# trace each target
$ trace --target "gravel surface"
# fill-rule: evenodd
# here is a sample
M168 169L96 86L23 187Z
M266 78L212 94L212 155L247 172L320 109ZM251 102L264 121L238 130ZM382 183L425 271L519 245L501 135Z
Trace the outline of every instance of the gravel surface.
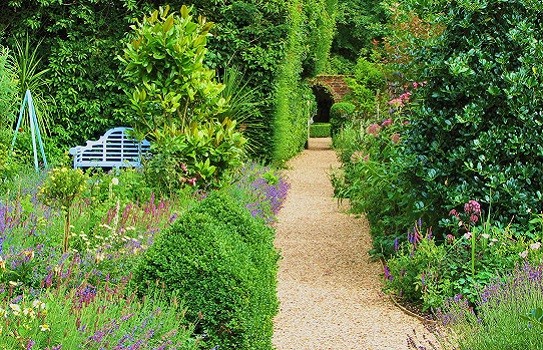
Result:
M383 350L407 349L406 337L415 329L418 335L426 332L419 320L403 313L381 291L381 265L377 262L371 262L367 252L372 247L367 221L347 214L333 197L333 191L328 175L331 167L339 167L334 151L330 149L330 138L324 139L310 139L310 148L289 162L287 174L291 185L288 199L279 215L276 244L282 255L279 272L278 293L281 304L280 311L275 320L274 344L278 350L332 349Z

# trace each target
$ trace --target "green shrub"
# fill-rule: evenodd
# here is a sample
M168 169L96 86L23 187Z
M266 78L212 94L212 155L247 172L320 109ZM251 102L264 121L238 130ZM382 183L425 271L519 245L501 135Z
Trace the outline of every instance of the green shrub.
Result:
M212 24L201 17L196 23L190 14L190 10L185 6L181 7L180 16L175 12L169 13L170 6L157 10L132 27L134 31L134 37L124 50L124 57L120 59L126 66L126 75L133 88L126 92L132 96L131 101L134 112L133 126L141 138L148 138L153 141L156 139L155 132L166 127L184 128L192 122L205 121L222 112L226 105L226 100L220 95L225 86L214 81L215 72L205 66L206 44Z
M337 102L332 105L330 109L330 132L332 136L336 135L343 128L347 121L352 120L354 112L356 108L355 105L349 102Z
M240 132L236 131L236 123L226 118L222 123L217 121L212 121L205 123L193 123L184 130L175 128L168 128L154 133L156 138L152 146L153 157L145 163L145 175L148 183L155 189L164 194L172 194L187 186L191 186L202 189L221 187L222 184L228 183L230 173L241 166L245 157L244 147L246 140Z
M404 173L405 169L411 164L404 153L405 146L402 141L405 127L400 116L383 120L358 121L350 123L334 138L334 145L343 164L342 174L336 175L334 182L336 196L349 198L352 210L358 213L365 213L370 225L374 248L372 254L388 256L393 253L393 241L398 234L410 228L418 217L405 209L414 206L414 197L409 188L409 184Z
M385 80L384 67L380 64L371 62L364 58L359 58L354 69L354 77L345 79L351 91L347 97L346 100L355 104L358 112L362 114L362 116L367 117L376 113L376 109L379 102L379 93L385 89Z
M262 220L253 218L245 207L228 196L222 193L215 192L180 217L168 231L162 233L146 253L136 271L134 278L140 291L145 293L148 288L155 289L164 286L167 294L175 295L185 301L188 319L197 323L197 332L207 335L209 347L218 345L225 349L272 349L271 338L273 331L272 319L278 308L276 292L277 254L273 245L274 232Z
M310 132L309 136L315 138L330 137L331 130L331 126L330 123L315 123L310 125Z
M453 208L471 199L479 200L487 213L490 209L495 219L505 225L511 222L522 225L526 224L532 213L543 211L543 159L540 154L543 141L541 110L543 102L543 51L539 48L543 37L543 22L541 18L541 3L536 1L513 0L509 1L479 1L472 3L461 1L444 2L438 23L444 27L443 33L420 50L417 57L418 61L425 64L425 78L429 85L419 91L423 103L413 111L406 152L415 156L416 160L408 170L413 190L418 194L420 201L417 207L422 216L434 227Z

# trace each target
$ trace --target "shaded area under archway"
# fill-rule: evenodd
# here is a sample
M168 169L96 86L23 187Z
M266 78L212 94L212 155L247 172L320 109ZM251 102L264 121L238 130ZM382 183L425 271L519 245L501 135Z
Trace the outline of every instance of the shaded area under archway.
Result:
M313 122L318 123L328 123L330 120L330 108L335 102L333 97L330 91L325 87L321 85L313 85L312 90L314 95L317 103L317 111L315 116L313 116Z

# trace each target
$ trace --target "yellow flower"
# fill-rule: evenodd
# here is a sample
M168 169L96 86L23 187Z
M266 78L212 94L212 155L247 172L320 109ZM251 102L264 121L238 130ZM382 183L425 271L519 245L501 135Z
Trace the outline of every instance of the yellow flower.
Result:
M50 331L50 326L47 324L42 324L41 326L40 324L40 329L42 332L49 331Z
M1 256L0 257L0 269L4 270L6 269L6 265L5 262Z

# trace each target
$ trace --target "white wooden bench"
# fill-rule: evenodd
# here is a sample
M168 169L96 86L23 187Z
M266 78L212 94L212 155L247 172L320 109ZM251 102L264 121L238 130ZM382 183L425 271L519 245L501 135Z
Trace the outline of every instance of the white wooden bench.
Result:
M77 146L70 149L69 152L74 157L73 164L73 168L84 168L95 167L108 168L131 167L141 167L142 156L150 150L150 143L146 140L139 142L128 135L131 128L123 127L116 127L108 131L96 141L87 141L86 146Z

